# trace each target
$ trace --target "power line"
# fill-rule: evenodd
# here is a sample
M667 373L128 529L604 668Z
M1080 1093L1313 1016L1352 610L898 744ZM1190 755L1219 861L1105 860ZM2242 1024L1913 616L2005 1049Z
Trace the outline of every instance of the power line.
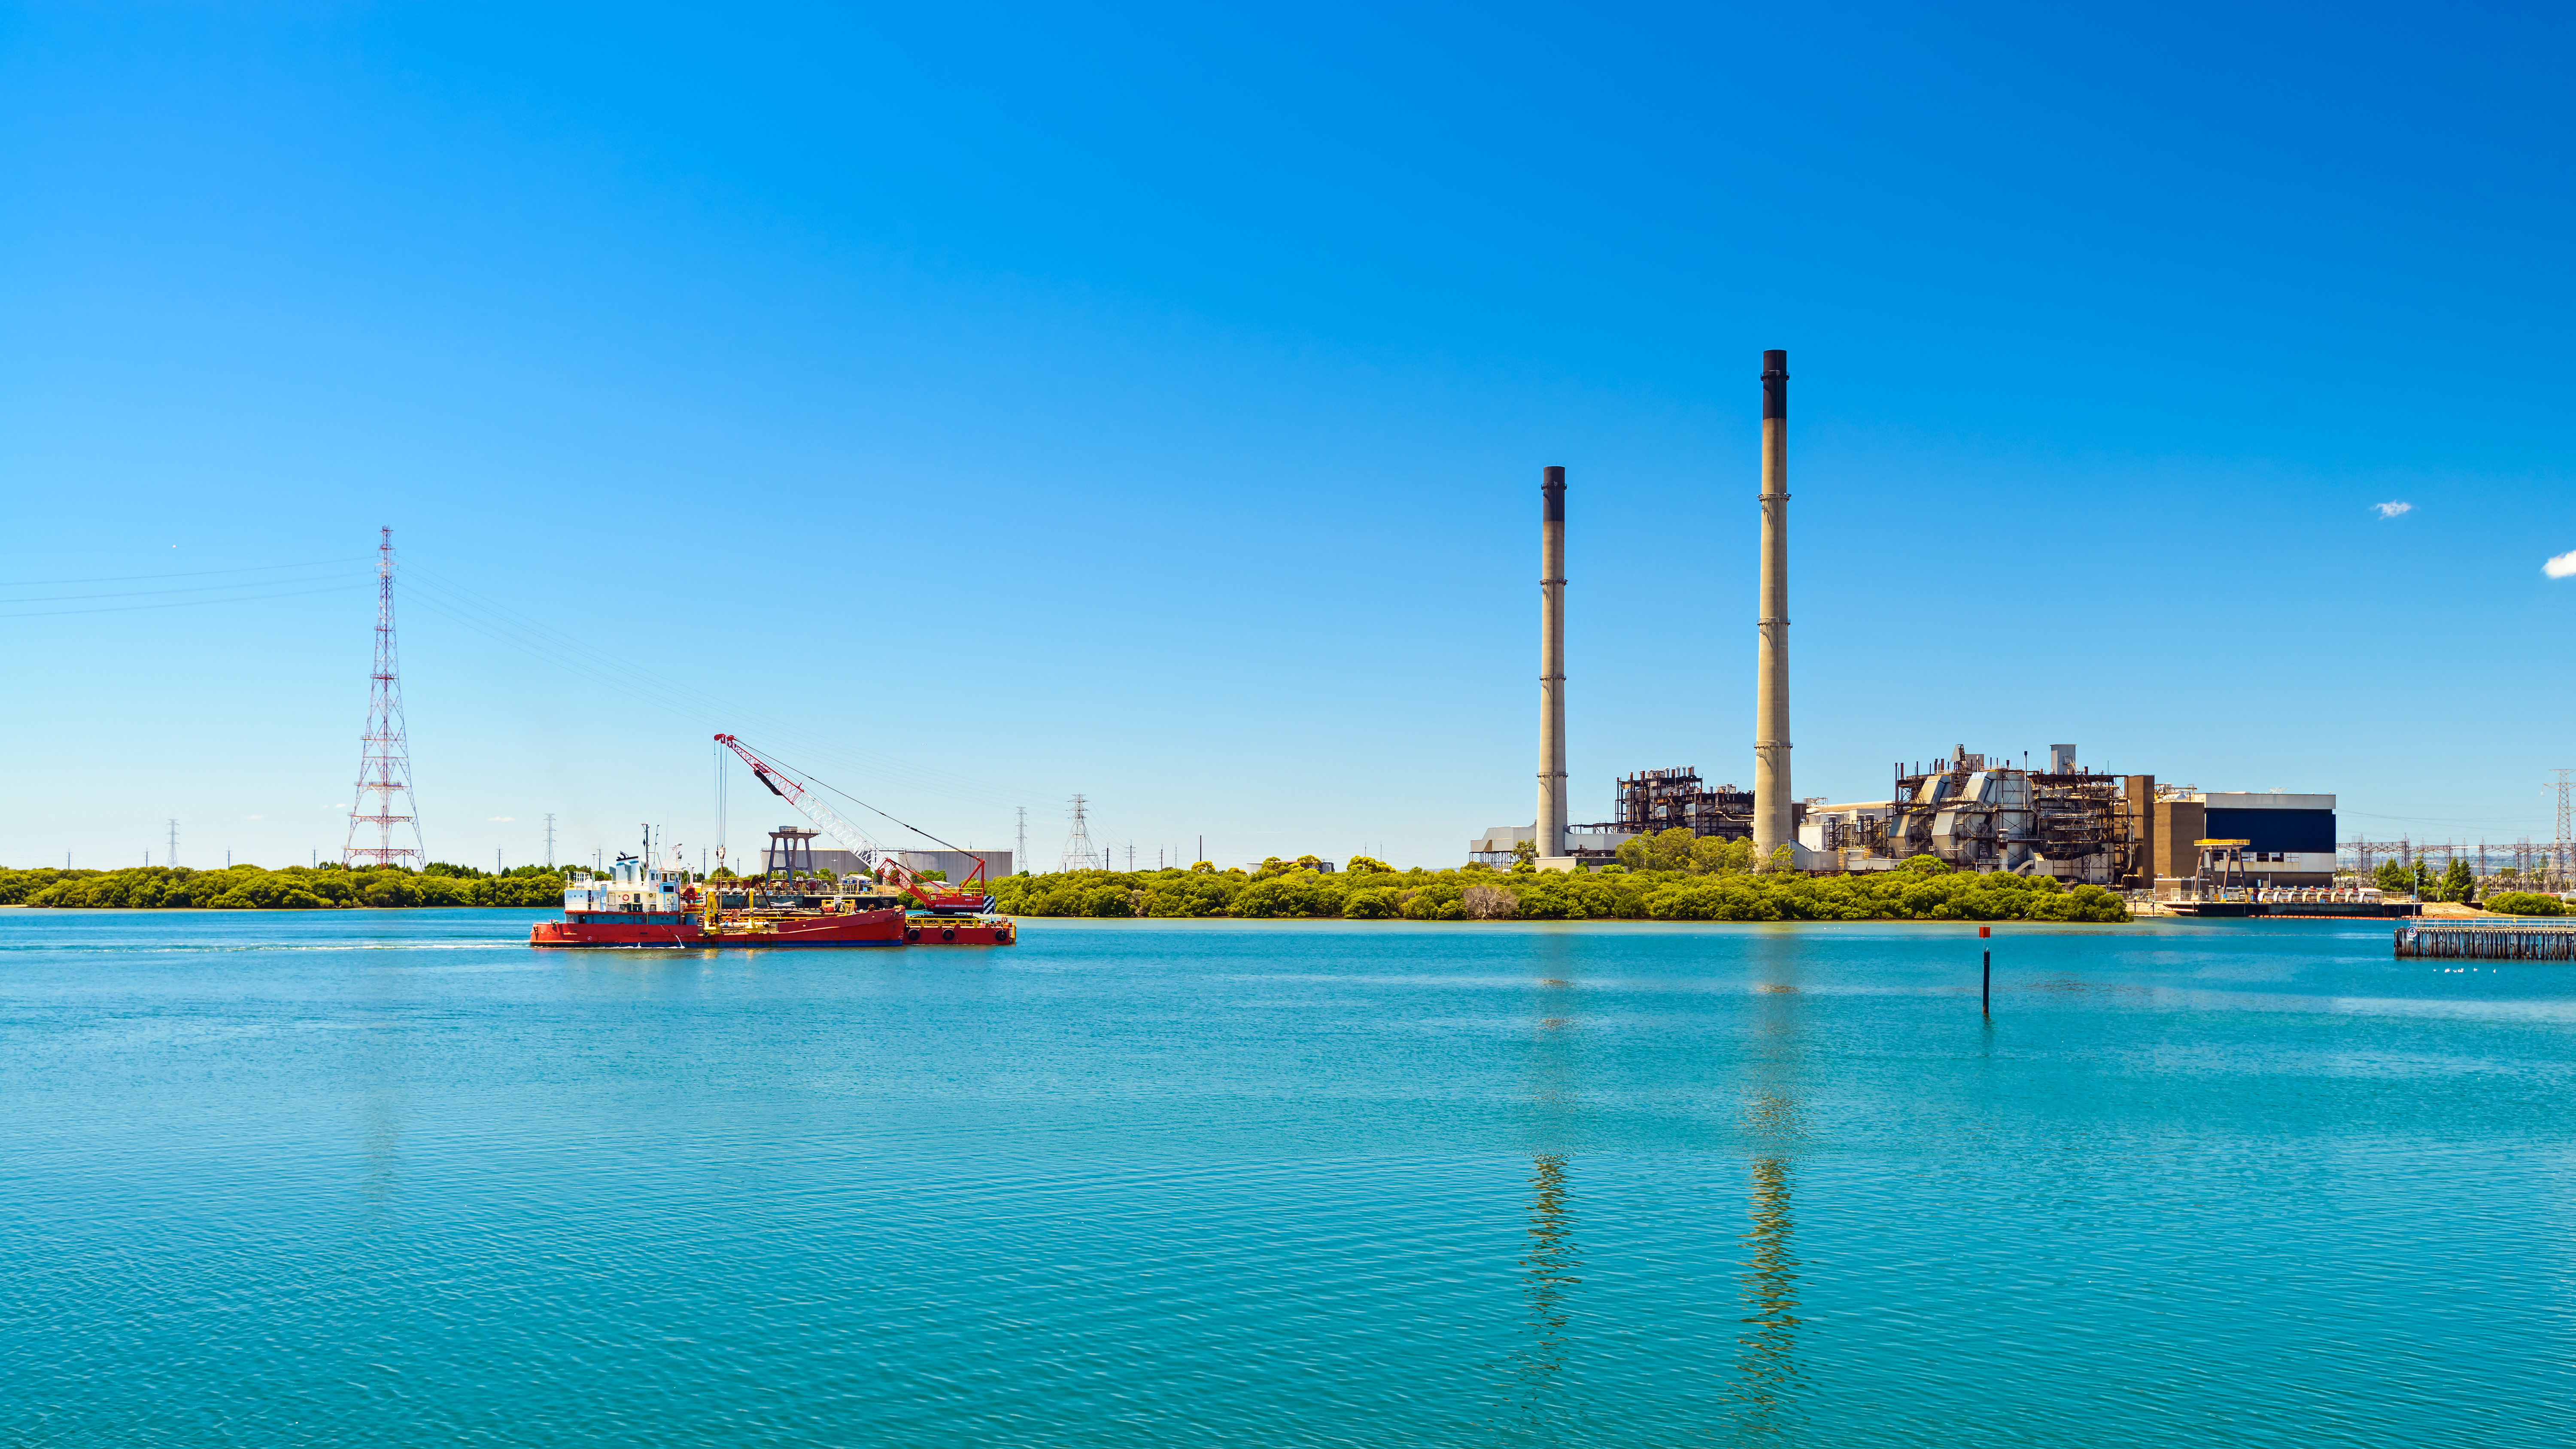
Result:
M731 729L742 721L740 699L719 696L676 682L669 674L623 664L584 645L568 643L546 626L416 564L407 566L415 600L442 616L650 706L713 729ZM838 738L772 719L761 728L765 736L786 739L803 754L845 764L949 798L977 798L997 806L1019 793L985 783L982 776L969 777L895 763L881 757L855 758L845 753Z
M351 583L330 585L322 588L244 595L222 598L171 601L166 603L60 610L0 612L0 618L47 617L191 607L309 596L319 594L351 591L363 585Z
M6 600L9 604L79 601L109 598L124 598L186 593L209 593L224 590L260 588L269 588L282 583L303 584L317 582L316 578L301 580L269 580L187 586L175 588L133 591L114 591L62 596L39 596ZM225 600L203 600L186 602L221 602Z
M254 566L232 569L185 571L140 575L2 582L0 587L24 587L149 580L182 577L199 577L251 572L272 572L300 568L329 566L365 561L363 556L312 561L303 563Z

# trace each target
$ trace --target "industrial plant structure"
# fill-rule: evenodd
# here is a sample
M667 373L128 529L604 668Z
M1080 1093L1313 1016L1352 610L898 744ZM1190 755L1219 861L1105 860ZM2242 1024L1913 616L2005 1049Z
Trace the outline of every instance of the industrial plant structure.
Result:
M1826 856L1819 864L1850 871L1893 868L1907 858L1931 853L1956 868L2050 875L2072 883L2141 887L2151 878L2156 821L2153 776L2097 774L2075 764L2075 745L2052 745L2048 771L2009 767L1960 748L1932 766L1897 765L1890 799L1850 804L1810 802L1800 829L1804 844Z
M2016 767L1960 747L1930 765L1896 765L1888 799L1841 803L1793 796L1788 678L1786 352L1764 352L1753 781L1750 789L1704 783L1695 767L1653 769L1619 777L1612 820L1587 825L1569 824L1565 636L1565 468L1542 469L1539 765L1536 818L1531 827L1495 826L1469 844L1470 859L1503 867L1528 854L1540 870L1572 869L1613 860L1620 844L1639 836L1682 828L1697 836L1750 841L1766 863L1785 845L1796 868L1813 871L1881 871L1928 854L1958 869L2048 875L2069 883L2141 889L2200 876L2206 848L2216 845L2262 884L2290 887L2327 884L2335 867L2332 795L2214 794L2188 787L2158 787L2153 775L2100 773L2077 764L2075 745L2052 745L2046 769Z
M1690 829L1697 836L1731 839L1753 839L1756 793L1742 790L1730 783L1707 789L1694 767L1680 767L1645 771L1618 779L1613 822L1593 829L1622 832L1626 835L1651 834L1674 828Z
M2231 848L2251 884L2268 887L2306 887L2332 884L2336 867L2336 797L2331 794L2298 794L2283 792L2213 792L2179 785L2159 791L2154 798L2153 876L2159 880L2195 879L2202 871L2202 841L2225 840L2242 842Z

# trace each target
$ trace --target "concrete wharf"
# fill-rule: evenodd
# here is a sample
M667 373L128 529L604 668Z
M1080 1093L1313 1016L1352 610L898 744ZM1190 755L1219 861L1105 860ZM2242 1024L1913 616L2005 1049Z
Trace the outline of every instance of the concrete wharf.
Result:
M2402 959L2447 959L2576 961L2576 924L2546 924L2518 921L2506 923L2467 922L2413 923L2400 926L2394 932L2394 955Z

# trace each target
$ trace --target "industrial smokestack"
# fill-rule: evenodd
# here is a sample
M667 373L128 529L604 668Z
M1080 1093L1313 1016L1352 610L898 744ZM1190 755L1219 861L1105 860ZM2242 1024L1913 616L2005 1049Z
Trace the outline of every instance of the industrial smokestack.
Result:
M1790 750L1786 590L1786 387L1788 380L1785 349L1764 352L1763 391L1760 602L1754 790L1754 845L1765 858L1778 844L1794 844Z
M1565 855L1567 818L1563 648L1564 554L1564 469L1560 466L1543 467L1541 692L1540 763L1535 843L1538 856L1549 858Z

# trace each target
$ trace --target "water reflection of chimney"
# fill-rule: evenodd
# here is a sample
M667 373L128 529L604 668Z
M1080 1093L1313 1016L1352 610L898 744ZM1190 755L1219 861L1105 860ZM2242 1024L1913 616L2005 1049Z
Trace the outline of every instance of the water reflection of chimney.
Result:
M1539 1144L1530 1178L1525 1251L1518 1263L1528 1339L1515 1358L1521 1435L1533 1439L1552 1439L1567 1426L1572 1412L1562 1399L1564 1372L1571 1345L1569 1300L1580 1266L1569 1187L1574 1094L1572 1052L1574 972L1571 943L1562 937L1540 936L1537 942L1539 956L1530 1084Z
M1784 1157L1758 1157L1751 1165L1751 1230L1744 1236L1749 1248L1738 1282L1746 1309L1738 1337L1738 1382L1735 1392L1738 1425L1748 1436L1782 1432L1781 1419L1792 1407L1788 1393L1799 1372L1796 1359L1798 1259L1793 1255L1790 1164Z
M1797 1092L1804 1063L1803 1002L1799 989L1805 938L1781 932L1751 941L1755 981L1749 1049L1742 1056L1748 1075L1742 1125L1753 1152L1750 1162L1749 1230L1738 1280L1743 1312L1738 1340L1735 1416L1745 1437L1784 1433L1794 1426L1784 1422L1796 1409L1790 1392L1798 1375L1796 1353L1799 1263L1793 1252L1792 1185L1795 1146L1806 1137Z
M1563 1372L1571 1345L1569 1295L1580 1280L1581 1255L1574 1237L1575 1217L1569 1201L1566 1154L1554 1153L1537 1156L1530 1182L1528 1245L1520 1264L1529 1343L1517 1356L1522 1430L1534 1438L1561 1424L1569 1412L1561 1399Z

